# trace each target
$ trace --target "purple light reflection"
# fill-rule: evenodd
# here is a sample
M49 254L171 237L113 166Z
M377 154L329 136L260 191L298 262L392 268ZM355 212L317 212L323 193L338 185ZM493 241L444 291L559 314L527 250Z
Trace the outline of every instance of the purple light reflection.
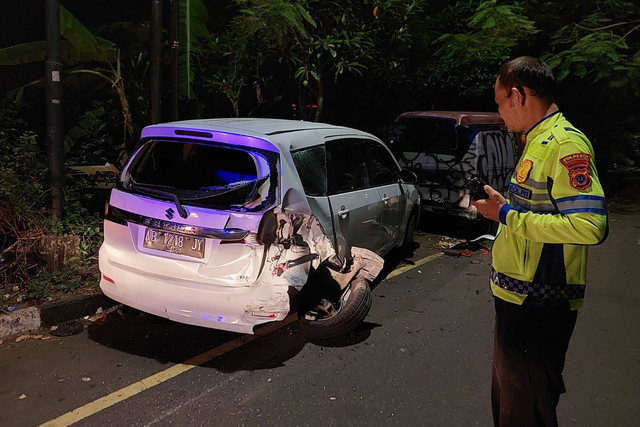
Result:
M210 133L212 137L208 138L190 135L188 139L216 142L244 147L254 148L268 151L277 152L279 151L273 144L266 140L252 136L229 133L196 128L175 127L171 126L154 125L143 128L141 138L158 137L169 137L174 138L177 136L184 138L184 135L176 135L176 130L185 131L192 131L198 133Z

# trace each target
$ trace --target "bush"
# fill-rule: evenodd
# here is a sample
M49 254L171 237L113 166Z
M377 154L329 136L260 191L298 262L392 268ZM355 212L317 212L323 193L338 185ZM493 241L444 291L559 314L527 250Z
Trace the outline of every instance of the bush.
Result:
M41 300L53 295L69 292L81 287L96 286L98 277L97 260L97 251L102 240L102 221L99 213L90 211L80 202L86 199L89 183L79 179L69 180L65 188L66 210L63 220L55 223L47 216L47 160L45 152L35 133L26 129L26 124L21 120L14 102L0 99L0 250L2 254L0 261L0 306L28 300ZM46 235L78 235L80 240L79 249L80 255L70 260L68 265L59 271L46 271L40 249Z

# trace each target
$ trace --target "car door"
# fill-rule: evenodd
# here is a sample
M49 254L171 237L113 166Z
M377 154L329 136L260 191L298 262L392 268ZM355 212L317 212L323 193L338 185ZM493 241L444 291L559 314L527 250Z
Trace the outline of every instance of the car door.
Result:
M384 236L384 240L381 249L382 252L386 252L398 243L403 234L405 218L405 208L407 205L407 196L401 187L399 182L400 168L389 150L378 141L368 140L368 144L371 163L371 169L372 181L378 192L381 202L381 230Z
M327 141L329 194L329 200L332 214L334 231L336 239L337 250L340 256L350 256L350 246L356 246L366 248L378 253L384 248L386 235L382 226L382 203L378 190L373 187L369 169L368 144L362 139L349 138Z

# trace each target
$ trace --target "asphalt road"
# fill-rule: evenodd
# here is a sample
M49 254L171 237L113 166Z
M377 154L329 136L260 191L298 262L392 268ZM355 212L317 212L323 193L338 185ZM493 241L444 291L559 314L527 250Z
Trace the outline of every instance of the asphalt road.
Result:
M103 323L91 323L81 334L68 337L5 342L0 347L0 426L30 426L48 422L52 425L152 425L279 426L356 425L491 426L489 387L493 318L493 306L488 284L490 255L476 249L470 257L440 255L440 235L422 234L412 262L426 262L418 267L389 256L385 274L395 275L374 285L374 305L364 325L348 338L328 345L308 343L294 322L260 336L247 336L182 325L124 308L111 312ZM568 393L562 396L558 411L561 426L636 426L640 415L640 299L638 250L640 243L640 216L637 211L621 209L611 214L611 235L603 245L591 248L587 296L568 352L565 373Z

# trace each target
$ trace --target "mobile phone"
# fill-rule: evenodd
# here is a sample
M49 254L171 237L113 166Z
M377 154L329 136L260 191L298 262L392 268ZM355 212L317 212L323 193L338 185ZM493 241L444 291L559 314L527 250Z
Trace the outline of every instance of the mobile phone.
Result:
M466 187L469 191L470 196L472 200L488 199L489 195L484 191L484 183L477 177L467 177Z

